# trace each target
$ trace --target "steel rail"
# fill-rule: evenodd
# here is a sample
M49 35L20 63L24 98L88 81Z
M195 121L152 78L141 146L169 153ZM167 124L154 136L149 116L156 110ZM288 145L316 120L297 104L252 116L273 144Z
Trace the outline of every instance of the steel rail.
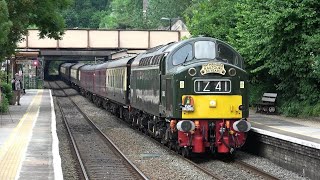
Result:
M235 162L233 162L241 166L246 168L247 169L248 169L256 174L261 176L265 179L272 180L279 180L279 178L274 176L274 175L271 174L266 172L251 165L239 160L235 160Z

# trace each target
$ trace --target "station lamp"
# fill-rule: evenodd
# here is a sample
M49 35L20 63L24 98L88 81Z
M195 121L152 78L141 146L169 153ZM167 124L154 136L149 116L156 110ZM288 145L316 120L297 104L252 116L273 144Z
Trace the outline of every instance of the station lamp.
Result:
M38 66L39 63L38 60L33 60L32 63L33 66Z

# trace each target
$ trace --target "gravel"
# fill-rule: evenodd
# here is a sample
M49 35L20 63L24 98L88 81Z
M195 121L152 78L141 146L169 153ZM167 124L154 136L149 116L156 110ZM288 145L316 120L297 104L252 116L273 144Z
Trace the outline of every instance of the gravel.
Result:
M300 180L306 180L309 178L303 177L300 175L291 171L285 169L279 166L264 158L256 156L246 153L242 152L238 152L237 157L239 159L257 168L264 170L264 171L274 175L280 179L285 180L299 179Z

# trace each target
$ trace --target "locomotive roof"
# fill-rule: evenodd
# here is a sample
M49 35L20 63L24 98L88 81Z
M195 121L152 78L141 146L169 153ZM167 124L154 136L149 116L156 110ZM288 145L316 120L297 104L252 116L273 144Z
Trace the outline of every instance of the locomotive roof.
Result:
M87 69L88 71L93 70L105 69L115 67L122 67L127 66L128 61L136 56L131 56L129 57L125 57L120 59L114 60L110 60L106 62L100 64L86 65L85 65L79 69L86 71Z
M108 67L108 62L102 62L104 63L92 65L95 70L98 69L104 69Z
M140 55L144 56L142 57L163 53L170 53L170 52L175 50L175 49L188 43L192 43L198 41L209 41L218 42L226 45L233 49L230 45L220 40L214 38L208 37L194 37L196 38L192 38L184 40L177 42L172 42L164 45L160 45L150 49Z
M80 69L78 68L82 66L86 64L83 63L78 63L74 65L70 68L73 69Z
M82 70L87 71L94 70L94 67L96 66L88 64L86 65L85 65L81 67L80 66L80 70Z
M75 64L77 63L64 63L60 65L62 66L60 67L70 67L74 65Z
M108 61L108 68L117 67L121 67L126 66L129 60L136 57L137 56L128 56L130 57L120 58L122 59L112 60Z
M190 44L194 46L196 42L203 41L209 41L214 42L215 46L215 51L219 51L218 48L222 45L221 47L226 47L231 50L234 55L234 57L238 57L239 58L235 61L230 59L229 63L238 62L237 64L241 69L243 65L243 61L241 56L233 47L226 43L220 40L214 38L208 37L194 37L196 38L192 38L185 40L183 40L178 42L170 43L165 45L161 45L148 50L145 52L138 55L132 63L132 67L149 65L153 65L155 61L157 64L158 62L159 57L163 56L163 54L167 54L167 58L168 56L169 58L175 53L182 47L184 47L188 44ZM169 63L168 69L169 68L171 68L175 65L171 65L171 67ZM220 58L220 54L216 56L219 56Z

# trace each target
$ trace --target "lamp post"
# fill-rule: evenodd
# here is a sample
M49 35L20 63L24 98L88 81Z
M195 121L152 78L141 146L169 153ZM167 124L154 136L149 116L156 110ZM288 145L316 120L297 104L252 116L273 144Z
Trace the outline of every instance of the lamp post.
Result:
M169 29L171 32L171 25L172 19L170 18L162 17L161 20L165 20L169 21Z
M6 72L7 80L7 84L9 84L9 71L8 67L9 69L8 61L9 61L7 58L6 63Z

